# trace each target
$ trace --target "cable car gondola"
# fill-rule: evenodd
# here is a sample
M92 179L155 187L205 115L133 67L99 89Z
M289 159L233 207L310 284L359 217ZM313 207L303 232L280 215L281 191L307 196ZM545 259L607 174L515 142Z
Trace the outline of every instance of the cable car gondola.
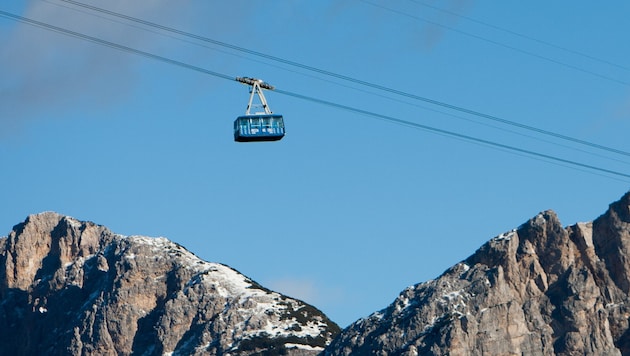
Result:
M234 123L234 141L240 142L278 141L284 137L285 131L283 116L278 114L273 114L269 107L261 89L267 89L272 90L275 88L259 79L244 77L237 77L236 80L240 82L251 86L249 102L246 111L245 115L237 117ZM263 112L250 113L252 106L254 95L258 95L261 103L259 106L263 108Z

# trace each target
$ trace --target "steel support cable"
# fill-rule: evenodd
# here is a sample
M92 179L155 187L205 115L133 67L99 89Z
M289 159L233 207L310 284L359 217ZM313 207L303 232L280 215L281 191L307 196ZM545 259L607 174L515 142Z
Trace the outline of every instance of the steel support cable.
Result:
M451 131L433 127L366 110L353 107L312 97L283 90L279 89L275 89L274 91L285 95L344 110L367 116L392 122L400 125L412 127L428 131L435 133L482 144L509 151L554 161L559 163L568 164L576 167L589 169L626 178L630 178L630 174L620 172L554 156L500 143L479 138Z
M61 1L92 10L166 31L201 41L217 45L241 52L278 62L292 66L350 82L386 92L424 102L456 111L475 116L549 136L605 151L625 156L630 157L630 152L610 147L543 129L509 120L451 104L413 94L337 73L307 65L245 48L184 31L179 30L133 17L72 0L59 0Z
M540 59L584 73L592 75L596 77L621 84L626 86L630 86L630 82L625 81L576 66L551 58L528 51L500 42L453 28L434 21L428 20L417 16L411 15L401 11L377 4L367 0L360 0L361 2L393 13L411 18L416 20L425 22L448 30L466 36L508 49L536 58Z
M175 60L164 57L130 47L105 40L87 35L82 33L59 27L46 23L21 16L0 10L0 16L38 27L55 32L85 40L91 42L108 47L117 49L164 62L180 66L224 79L234 80L234 77L223 74Z
M580 168L624 178L630 179L630 174L624 173L575 161L508 145L425 125L345 105L280 89L273 90L281 94L335 108L353 112L361 115L368 116L398 124L424 130L438 134L487 145L499 149L506 150L516 153L549 160L559 164L565 164L576 168ZM74 31L0 10L0 16L54 32L66 35L111 48L141 56L166 63L231 81L235 81L235 77L227 75L165 57L94 37Z
M441 12L457 17L462 18L468 21L475 23L503 32L528 40L569 53L576 55L598 62L627 71L630 71L630 67L622 65L585 53L578 51L543 40L492 24L467 16L432 5L431 5L419 0L409 0L410 2Z

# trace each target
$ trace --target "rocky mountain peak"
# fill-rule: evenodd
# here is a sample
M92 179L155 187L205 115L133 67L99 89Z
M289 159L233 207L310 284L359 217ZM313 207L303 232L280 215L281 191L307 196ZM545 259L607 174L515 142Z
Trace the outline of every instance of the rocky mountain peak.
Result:
M517 228L490 239L471 256L446 271L436 279L407 288L389 307L349 326L326 350L325 355L517 355L613 355L630 354L630 298L628 294L630 287L630 193L611 205L607 212L592 222L563 227L554 211L544 211Z
M29 354L78 354L87 355L156 354L253 355L314 355L320 353L340 328L314 307L266 289L228 266L203 261L182 247L164 238L118 235L99 225L50 212L30 216L0 241L0 339L2 355Z
M549 210L539 213L520 226L490 239L469 257L447 270L438 278L407 288L386 308L354 323L340 333L338 327L314 307L266 289L228 266L203 261L182 247L164 238L118 235L99 225L50 212L30 216L0 241L0 350L0 355L27 354L68 354L267 355L405 355L630 355L630 196L629 192L593 222L563 226L555 212Z
M62 266L81 258L93 255L105 244L113 239L113 234L103 227L87 222L80 222L75 219L52 212L46 212L41 214L31 215L23 223L16 225L8 237L0 242L0 249L10 252L6 257L0 271L0 285L4 288L14 288L22 290L28 290L34 281L39 280L44 276L52 276Z

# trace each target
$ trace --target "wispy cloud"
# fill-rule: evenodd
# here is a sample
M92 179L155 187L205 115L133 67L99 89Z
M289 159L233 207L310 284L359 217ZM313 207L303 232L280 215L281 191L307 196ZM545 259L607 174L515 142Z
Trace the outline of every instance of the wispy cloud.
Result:
M418 42L427 48L432 48L439 43L440 43L450 28L454 26L460 21L460 18L454 14L465 14L469 9L472 4L472 0L450 0L448 1L433 1L427 2L437 8L443 8L445 12L435 12L433 16L428 17L418 34Z
M304 301L308 303L320 306L330 304L339 304L343 299L343 294L342 290L321 286L312 280L289 277L289 278L274 279L266 282L264 285L273 290L294 298Z
M0 49L0 75L3 79L0 89L0 135L7 134L27 121L36 119L43 120L52 118L57 109L70 110L89 107L99 109L124 95L134 82L133 65L135 58L127 54L51 31L21 23L10 23L10 31ZM145 31L134 31L131 27L100 17L57 0L29 2L23 16L31 19L110 41L132 46L141 44L145 46L160 38ZM107 2L108 9L129 14L150 14L157 18L178 13L161 2L140 2L119 0Z
M306 301L316 301L318 297L317 290L314 285L312 281L305 280L291 279L286 278L282 279L273 280L269 282L269 287L274 290L291 297Z
M371 0L361 0L362 3L373 7L379 11L373 12L372 26L375 31L380 33L384 26L388 26L387 32L393 30L391 20L384 21L383 13L389 16L397 16L402 20L396 24L398 33L397 38L405 47L414 46L426 50L431 50L444 39L447 33L454 30L456 25L472 5L472 0L421 1L423 0L402 1L382 2Z

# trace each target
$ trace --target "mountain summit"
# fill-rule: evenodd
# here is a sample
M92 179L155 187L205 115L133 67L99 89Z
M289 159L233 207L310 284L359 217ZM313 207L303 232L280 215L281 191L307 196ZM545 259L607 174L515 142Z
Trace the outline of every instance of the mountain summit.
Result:
M534 355L630 355L630 192L619 201L611 204L607 212L592 222L563 227L553 211L542 212L518 228L491 239L470 257L449 269L437 279L409 287L387 308L347 327L325 351L325 355Z
M0 239L0 355L163 355L317 355L339 331L338 327L314 307L266 289L234 270L222 264L204 262L182 247L164 238L116 235L103 226L49 212L29 216L25 222L15 226L8 237Z
M563 227L553 211L543 211L519 227L491 239L469 257L447 270L438 278L408 288L388 307L354 323L342 331L316 308L266 289L226 265L202 261L182 247L163 238L117 235L102 226L49 212L30 216L0 242L0 355L213 355L236 356L253 355L326 356L401 355L630 355L630 196L629 192L594 221Z

